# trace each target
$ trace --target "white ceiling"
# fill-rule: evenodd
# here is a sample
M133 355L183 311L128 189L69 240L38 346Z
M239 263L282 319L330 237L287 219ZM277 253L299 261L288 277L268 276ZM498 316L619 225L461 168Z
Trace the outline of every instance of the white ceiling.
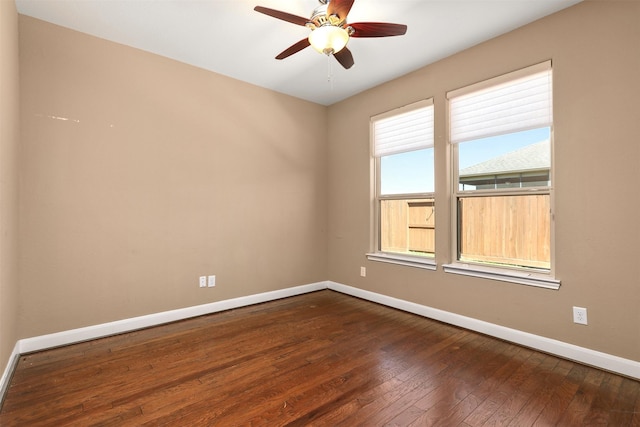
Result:
M373 21L407 24L407 35L387 38L352 38L348 45L354 56L355 65L346 71L332 58L328 58L309 47L282 61L273 59L277 54L308 35L309 29L252 11L256 4L307 18L319 3L315 0L15 0L20 13L105 39L151 52L276 91L321 104L328 105L412 71L579 2L578 0L356 0L348 17L348 22Z

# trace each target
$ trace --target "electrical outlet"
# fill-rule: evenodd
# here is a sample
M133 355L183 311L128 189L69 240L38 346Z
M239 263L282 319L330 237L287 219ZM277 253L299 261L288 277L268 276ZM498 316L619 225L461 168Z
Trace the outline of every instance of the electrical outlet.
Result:
M366 267L362 266L360 268L360 276L362 277L366 277Z
M574 323L586 325L588 324L587 317L587 308L577 307L573 306L573 319Z
M207 277L205 276L200 276L199 279L199 287L202 288L207 287Z
M207 279L207 286L210 287L215 287L216 277L215 275L209 275Z

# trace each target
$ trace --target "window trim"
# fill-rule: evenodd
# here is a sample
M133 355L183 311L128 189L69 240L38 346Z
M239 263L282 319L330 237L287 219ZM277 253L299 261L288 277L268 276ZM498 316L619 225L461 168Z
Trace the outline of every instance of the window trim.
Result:
M420 268L435 271L437 268L437 264L434 258L422 258L418 256L402 255L398 253L384 252L378 251L380 252L369 253L365 253L368 260L412 267Z
M450 254L452 262L443 264L443 269L446 273L450 273L501 281L556 290L560 287L561 281L555 278L555 201L553 185L555 164L554 159L554 124L550 123L550 152L551 162L549 172L550 185L518 188L504 188L473 190L460 190L459 185L459 147L462 142L452 142L450 133L451 125L451 114L450 103L452 98L514 80L548 69L552 72L551 61L541 63L448 92L446 96L446 102L448 148L450 152L450 171L449 176L451 180L450 194L451 246ZM515 266L489 266L480 262L462 261L458 259L459 245L458 201L460 197L477 196L494 196L527 195L532 194L548 194L550 205L550 268L542 270L532 268Z
M549 274L530 271L527 269L514 269L503 267L489 267L483 266L473 263L467 263L458 261L448 264L444 264L443 268L446 273L450 273L480 278L490 279L531 286L556 290L560 289L561 281L557 279L550 273Z
M370 243L372 250L365 254L368 260L431 270L436 270L435 251L433 257L414 256L400 253L381 251L381 211L380 207L381 201L387 200L431 199L435 200L435 192L420 193L400 194L380 194L381 188L381 156L375 156L375 139L374 124L376 120L384 119L419 109L431 106L435 115L434 97L431 97L385 112L370 117L370 152L372 180L371 201ZM434 148L433 140L430 146L424 148ZM431 126L436 126L434 121Z

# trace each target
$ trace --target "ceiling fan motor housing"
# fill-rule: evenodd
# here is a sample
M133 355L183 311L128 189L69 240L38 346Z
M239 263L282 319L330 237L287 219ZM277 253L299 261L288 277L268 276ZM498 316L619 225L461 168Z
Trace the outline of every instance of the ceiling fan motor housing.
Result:
M322 26L328 25L341 27L345 22L344 18L341 20L339 16L335 15L327 15L327 4L320 4L313 12L307 27L313 30Z

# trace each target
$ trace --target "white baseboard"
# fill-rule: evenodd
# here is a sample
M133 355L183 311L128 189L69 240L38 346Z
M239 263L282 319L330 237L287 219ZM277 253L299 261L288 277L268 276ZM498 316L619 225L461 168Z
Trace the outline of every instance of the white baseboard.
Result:
M11 378L16 366L20 356L19 347L19 342L16 342L13 350L10 356L7 364L0 380L0 404L1 404L10 383Z
M398 309L481 333L544 352L575 361L591 366L630 377L640 379L640 362L608 354L560 341L486 322L476 319L422 305L353 287L333 282L328 282L328 288L339 292Z
M324 289L328 287L327 282L320 282L311 284L262 293L190 307L162 312L96 325L55 333L18 340L19 353L27 353L104 337L185 319L255 304L279 299Z
M27 353L99 338L198 316L270 301L320 290L329 289L349 295L478 332L588 365L634 378L640 379L640 362L619 357L555 340L422 305L330 281L325 281L290 288L163 312L50 334L19 340L16 344L0 381L0 398L3 397L20 354Z

